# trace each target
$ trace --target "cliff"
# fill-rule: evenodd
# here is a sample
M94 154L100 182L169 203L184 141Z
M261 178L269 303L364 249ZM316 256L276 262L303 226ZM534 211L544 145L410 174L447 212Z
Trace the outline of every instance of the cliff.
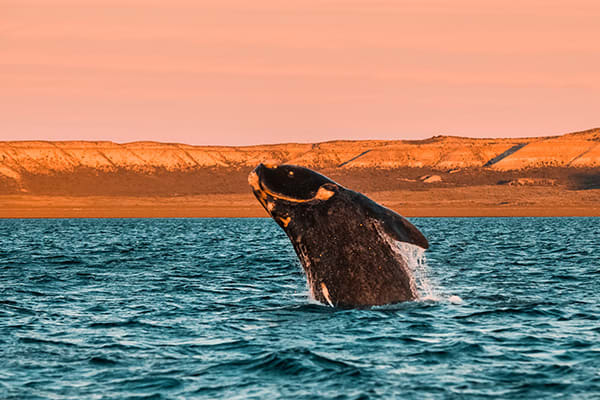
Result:
M313 144L283 144L240 147L196 146L182 144L147 142L126 143L69 141L65 142L21 141L0 142L0 193L29 192L69 192L69 185L85 185L96 194L105 190L146 193L153 184L163 185L169 193L177 194L180 188L187 185L218 188L227 193L227 186L244 185L245 174L258 163L269 160L306 166L338 175L361 170L389 171L404 169L449 172L477 169L490 174L531 169L550 168L587 169L600 167L600 128L552 137L501 139L481 139L441 136L416 141L337 141ZM106 181L108 175L115 179Z

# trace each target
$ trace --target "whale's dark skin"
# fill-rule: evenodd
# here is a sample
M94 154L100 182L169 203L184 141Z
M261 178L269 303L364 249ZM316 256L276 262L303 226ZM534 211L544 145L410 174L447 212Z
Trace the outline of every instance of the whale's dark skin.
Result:
M248 180L258 200L289 237L305 271L312 296L319 302L337 307L364 307L394 303L416 299L418 294L410 271L394 242L399 241L413 244L426 249L429 244L421 232L402 216L376 203L362 194L343 187L330 179L307 168L290 165L260 165L249 176Z

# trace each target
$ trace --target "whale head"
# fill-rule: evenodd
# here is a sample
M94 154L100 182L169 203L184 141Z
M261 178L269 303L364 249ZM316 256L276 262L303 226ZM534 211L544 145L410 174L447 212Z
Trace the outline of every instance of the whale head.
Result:
M285 228L293 216L295 210L330 200L343 188L338 184L330 179L316 172L304 167L283 164L279 165L261 163L248 175L248 181L256 197L271 216L281 225Z

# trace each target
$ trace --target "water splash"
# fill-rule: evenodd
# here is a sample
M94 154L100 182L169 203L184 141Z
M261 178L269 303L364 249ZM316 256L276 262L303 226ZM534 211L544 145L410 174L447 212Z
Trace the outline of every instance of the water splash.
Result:
M426 257L425 250L418 246L403 242L395 242L400 254L406 262L413 276L414 282L418 295L419 301L440 301L444 300L454 304L462 304L463 300L457 295L444 296L436 289L437 285L432 280L429 274L429 268Z
M424 249L418 246L403 242L396 242L397 246L402 257L403 257L412 273L419 299L425 301L429 300L434 301L439 301L440 297L432 284L429 275L428 267Z

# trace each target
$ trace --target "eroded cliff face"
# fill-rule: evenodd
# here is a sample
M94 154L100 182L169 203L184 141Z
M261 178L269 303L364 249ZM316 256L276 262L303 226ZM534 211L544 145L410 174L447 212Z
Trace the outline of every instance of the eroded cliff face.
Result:
M418 141L338 141L314 144L286 144L238 147L198 146L179 144L147 142L126 143L69 141L65 142L27 141L0 142L0 180L3 192L27 192L36 187L63 185L68 192L69 180L86 180L92 187L96 176L115 176L111 184L115 187L133 185L143 193L146 183L151 184L162 176L162 185L172 186L175 194L179 185L207 184L220 170L229 171L223 178L223 185L232 171L240 171L229 184L242 184L246 172L261 162L274 161L301 165L321 170L340 171L362 169L391 170L409 168L448 172L472 168L480 168L491 171L510 171L551 167L566 168L600 168L600 128L587 131L554 137L503 139L478 139L440 136Z

